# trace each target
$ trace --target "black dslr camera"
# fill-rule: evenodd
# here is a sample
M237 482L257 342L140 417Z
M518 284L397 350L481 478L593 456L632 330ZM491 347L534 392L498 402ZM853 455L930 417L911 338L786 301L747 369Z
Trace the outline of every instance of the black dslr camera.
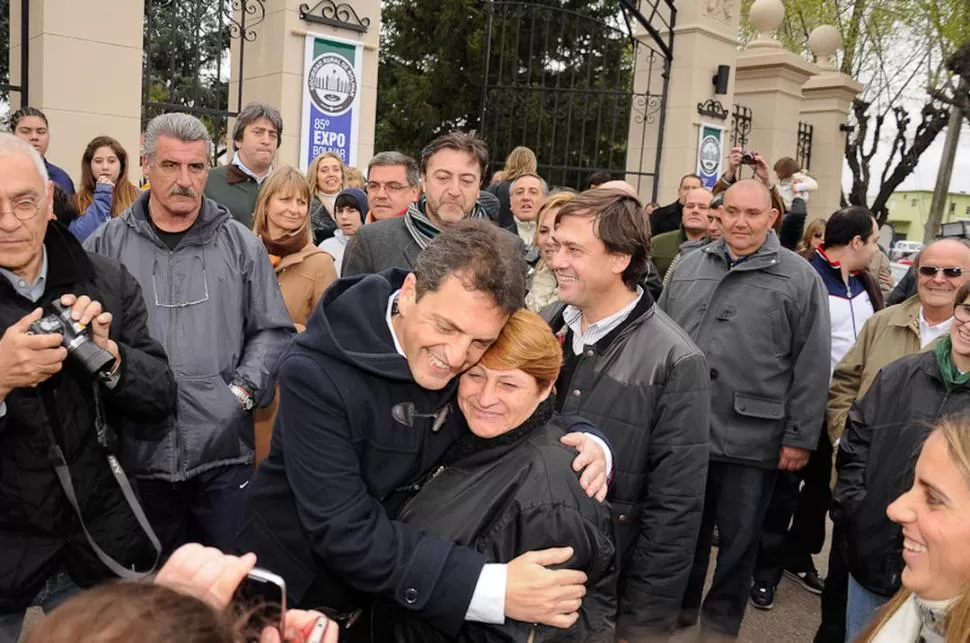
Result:
M61 333L62 337L62 345L68 350L68 356L92 378L97 377L106 377L115 359L112 354L96 345L89 337L88 328L71 318L71 309L62 305L58 300L51 303L52 313L31 324L30 330L31 334L40 335Z

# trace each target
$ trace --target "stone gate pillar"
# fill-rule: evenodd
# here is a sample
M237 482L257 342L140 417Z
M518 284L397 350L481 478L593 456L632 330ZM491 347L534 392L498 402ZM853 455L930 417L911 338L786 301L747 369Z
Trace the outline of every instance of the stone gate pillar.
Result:
M804 98L801 110L801 121L813 125L813 137L810 173L818 182L819 188L811 197L808 204L808 220L818 217L827 218L840 207L842 192L842 173L847 132L843 129L847 122L853 100L862 89L862 85L850 77L838 71L831 57L841 45L839 32L832 26L820 26L813 31L809 39L809 45L818 58L821 72L809 79L802 88Z
M357 0L347 3L311 0L263 0L266 11L264 19L253 28L251 40L233 39L229 105L235 111L238 92L238 79L242 79L242 104L257 101L275 105L280 111L285 126L276 164L287 164L299 167L301 124L303 109L303 85L305 41L307 32L363 43L360 121L356 165L363 169L374 152L377 94L378 53L380 29L380 0ZM334 15L338 19L349 6L360 19L369 21L366 32L361 33L341 28L304 21L300 16L300 5L306 5L316 15ZM233 125L231 120L228 128L230 139ZM242 64L240 68L240 50L242 46Z
M751 9L750 20L761 33L737 58L737 79L734 96L735 102L749 107L752 112L752 127L747 148L759 151L771 167L781 157L797 158L798 125L804 101L802 87L808 79L818 72L818 68L795 54L784 49L780 43L768 35L778 27L784 16L784 7L780 0L759 0Z
M50 161L66 170L75 182L79 181L82 154L87 144L96 136L107 135L118 140L129 154L129 177L136 185L141 175L139 167L144 0L30 0L29 5L28 103L46 113L50 127L50 144L47 155ZM11 0L10 5L10 45L9 56L11 85L20 84L21 37L21 1ZM10 112L22 106L21 96L11 91Z
M663 130L662 154L660 158L657 200L663 205L676 199L679 180L683 175L696 171L698 137L701 124L708 123L725 128L726 147L730 137L731 94L735 81L734 63L737 56L740 0L694 0L676 3L676 22L674 26L674 55L672 60ZM651 171L657 151L657 122L639 118L635 104L630 123L627 168L638 168L642 155L644 171ZM656 64L651 67L646 56L639 56L635 73L634 92L660 96L663 90L661 71ZM727 94L715 96L712 79L719 65L729 65L731 70ZM699 115L698 105L716 98L725 109L726 118L722 119ZM651 200L653 182L643 181L639 187L640 197L645 202ZM634 33L642 43L651 43L651 37L639 26ZM643 2L641 10L650 17L653 3Z

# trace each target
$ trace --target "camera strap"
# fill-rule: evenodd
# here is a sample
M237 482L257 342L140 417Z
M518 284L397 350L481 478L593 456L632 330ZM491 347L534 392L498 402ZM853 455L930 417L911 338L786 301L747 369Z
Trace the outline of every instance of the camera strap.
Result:
M108 465L140 527L151 543L155 551L155 558L151 568L143 572L126 568L109 555L96 543L87 527L79 505L67 462L51 428L51 421L61 421L49 393L43 391L41 394L48 421L43 424L49 441L49 457L61 486L79 521L88 543L102 563L113 573L121 579L132 581L142 580L154 573L161 557L162 548L159 539L152 528L132 487L124 471L116 457L108 448L110 429L105 421L101 402L100 383L93 384L95 412L95 426L99 444L105 449Z

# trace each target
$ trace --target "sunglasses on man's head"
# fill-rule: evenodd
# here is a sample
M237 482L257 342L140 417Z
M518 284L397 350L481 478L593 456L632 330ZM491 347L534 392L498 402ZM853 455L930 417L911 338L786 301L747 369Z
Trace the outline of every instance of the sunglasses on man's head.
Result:
M957 278L963 275L963 267L945 267L941 268L933 266L922 265L918 270L920 275L930 277L936 277L938 273L942 271L943 275L948 278Z

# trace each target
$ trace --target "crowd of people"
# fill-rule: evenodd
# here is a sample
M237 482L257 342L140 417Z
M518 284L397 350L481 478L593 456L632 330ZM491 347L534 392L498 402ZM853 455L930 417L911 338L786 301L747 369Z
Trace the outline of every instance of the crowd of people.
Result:
M452 131L430 140L417 160L397 151L380 151L361 173L330 151L313 160L306 174L276 161L284 123L274 107L253 102L235 119L229 163L210 169L211 141L206 125L190 114L166 113L148 122L139 156L144 185L130 182L129 155L114 138L99 135L84 149L79 183L45 159L50 132L44 113L26 106L11 117L11 134L0 134L0 495L0 641L17 641L30 606L46 612L28 641L352 641L664 641L691 627L699 642L737 639L748 606L771 610L783 575L820 597L817 642L962 641L970 638L970 415L970 245L950 238L927 245L915 262L912 296L887 307L894 290L872 212L853 206L806 224L806 202L818 184L789 157L774 162L736 147L713 189L687 174L670 205L643 204L634 187L603 172L592 173L584 191L548 185L533 150L518 146L484 186L489 150L475 135ZM236 589L257 564L285 581L281 619L257 618ZM834 524L828 570L816 569L830 514Z

